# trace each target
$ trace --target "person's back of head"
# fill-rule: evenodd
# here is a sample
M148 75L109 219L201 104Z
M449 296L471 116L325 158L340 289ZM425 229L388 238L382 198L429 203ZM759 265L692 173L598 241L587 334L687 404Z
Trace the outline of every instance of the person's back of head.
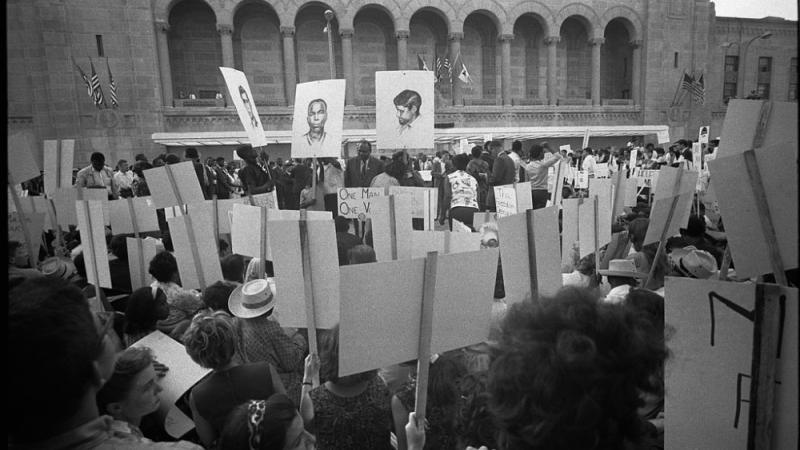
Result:
M512 151L515 153L520 154L522 150L522 145L521 141L517 140L514 140L512 143Z
M543 159L544 155L544 149L541 145L537 144L533 144L530 149L530 156L531 160L538 160Z
M453 165L456 170L460 170L462 171L466 170L467 166L469 162L469 157L465 154L459 154L454 156L452 160Z
M184 155L186 160L191 160L195 161L199 159L199 154L196 148L192 147L189 147L185 149Z
M169 312L169 307L166 300L166 295L162 289L146 286L134 290L129 297L126 304L125 317L125 333L132 335L155 330L159 320L167 319Z
M244 256L239 254L230 254L223 257L220 262L223 279L227 281L233 282L244 283L244 278L245 267L244 260Z
M108 414L118 420L127 421L137 426L142 417L153 412L158 409L159 403L153 401L152 396L157 396L162 389L158 383L149 384L144 386L137 385L137 381L140 375L153 365L154 359L151 349L145 347L130 347L122 352L116 362L113 375L98 392L96 396L97 407L100 414ZM155 370L150 375L155 377Z
M296 435L289 436L290 431L297 420L302 421L292 400L284 394L274 394L266 400L250 400L241 404L233 409L228 415L218 441L218 447L230 450L262 450L283 449L295 444L295 442L288 442L288 439L300 439L301 447L290 448L303 448L316 441L309 433L302 431L300 437Z
M180 158L178 155L172 154L168 154L164 159L165 164L168 165L177 164L181 162Z
M473 146L471 150L471 154L472 158L478 159L481 155L483 150L482 147L478 146Z
M202 296L204 304L209 308L216 311L224 311L230 314L231 313L228 307L228 301L231 294L236 287L234 284L226 281L218 281L209 286L203 291Z
M345 233L349 231L349 227L350 223L348 219L342 216L338 216L334 219L335 223L335 231L338 233Z
M628 225L629 238L633 246L635 251L641 251L647 232L649 225L649 219L644 217L638 217L631 221Z
M512 304L504 322L502 338L493 349L489 378L490 406L507 449L542 448L561 450L581 448L610 449L625 448L626 443L637 442L643 431L637 412L640 402L640 390L652 389L650 377L659 370L667 354L663 339L658 339L651 322L637 319L633 312L622 305L599 302L590 290L568 287L560 290L552 297Z
M9 292L8 339L9 365L17 369L8 371L9 395L7 406L13 413L9 417L9 443L21 443L45 440L82 424L74 422L76 414L86 414L86 408L94 404L94 394L113 369L116 351L109 348L106 338L106 328L100 333L85 297L77 287L63 280L52 278L41 278L24 282Z
M339 326L338 324L333 328L322 332L318 334L320 341L320 380L322 384L328 381L339 384L349 386L365 381L370 380L376 376L377 371L373 370L341 377L339 375Z
M167 251L162 251L155 255L150 262L148 272L158 281L164 283L169 282L173 282L178 272L178 268L177 261L171 253Z
M202 367L214 370L222 369L228 366L240 347L242 335L238 319L223 311L200 311L192 319L182 338L187 354L198 364Z
M375 252L373 248L367 245L357 245L348 251L348 261L349 265L375 262L377 261Z
M119 259L122 260L127 261L128 257L127 246L127 239L128 235L119 234L113 236L109 245L111 253Z

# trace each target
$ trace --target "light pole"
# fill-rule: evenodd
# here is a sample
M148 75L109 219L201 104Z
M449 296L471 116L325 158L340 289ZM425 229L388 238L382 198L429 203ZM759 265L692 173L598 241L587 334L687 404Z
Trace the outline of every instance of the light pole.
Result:
M737 87L737 98L744 98L743 93L746 77L747 54L750 44L756 40L761 39L769 39L772 35L772 31L767 31L759 35L751 38L743 44L726 42L721 45L726 48L726 56L727 54L727 49L733 45L738 44L740 48L741 70L741 81Z
M331 22L335 16L334 12L331 10L325 10L324 14L326 21L326 29L328 36L329 63L330 67L330 79L336 79L334 56L333 49L333 42Z

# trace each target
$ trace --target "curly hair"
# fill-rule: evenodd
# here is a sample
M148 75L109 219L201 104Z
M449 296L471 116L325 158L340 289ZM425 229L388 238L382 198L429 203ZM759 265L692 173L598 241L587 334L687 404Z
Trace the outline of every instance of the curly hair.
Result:
M110 414L107 410L108 404L123 401L128 395L134 387L136 376L148 367L154 362L154 358L151 349L144 347L130 347L121 353L115 365L114 372L111 377L96 394L96 403L101 414Z
M225 368L240 349L242 334L238 319L223 311L201 311L194 316L182 339L188 355L198 364L202 367L214 370Z
M167 251L161 251L155 255L149 263L148 271L158 282L172 282L174 275L178 273L178 267L176 259L172 254Z
M489 377L490 407L499 429L499 440L502 448L513 449L532 448L553 450L568 449L620 449L627 442L638 442L644 430L636 409L642 404L638 392L653 389L648 377L658 371L667 355L663 341L656 338L651 321L623 306L599 302L590 290L568 287L562 289L553 297L519 303L512 306L503 324L503 334L492 354Z
M136 289L129 297L126 305L124 333L132 335L155 330L157 325L158 320L166 319L169 313L166 298L164 291L160 289L156 289L154 298L152 288L149 286Z
M460 398L458 404L458 410L456 418L455 432L459 440L457 448L464 448L469 445L476 447L483 445L489 448L497 448L497 431L488 407L489 401L489 394L487 390L488 375L486 371L481 371L466 375L461 379L459 384Z

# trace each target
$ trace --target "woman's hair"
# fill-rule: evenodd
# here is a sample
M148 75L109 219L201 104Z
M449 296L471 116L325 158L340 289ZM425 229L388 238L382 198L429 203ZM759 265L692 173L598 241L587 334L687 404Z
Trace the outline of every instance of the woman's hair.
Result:
M320 372L320 378L321 382L329 381L347 385L352 385L364 381L372 379L377 373L375 370L364 372L343 377L339 377L338 373L339 371L338 363L339 359L339 325L337 324L334 328L320 333L321 337L320 356L321 363Z
M234 450L282 450L286 445L286 434L298 413L294 404L285 394L274 394L266 400L250 400L235 407L228 415L218 440L219 448Z
M348 264L352 265L353 264L371 263L377 261L375 252L373 248L367 245L359 244L348 250Z
M402 177L404 173L405 169L401 161L393 160L389 162L384 166L384 171L387 175L391 176L399 181Z
M241 330L238 319L223 311L201 311L194 316L182 339L188 355L200 366L214 370L225 368L231 361L236 353L240 350Z
M108 414L107 406L111 403L123 401L131 391L134 386L135 379L138 374L150 366L154 360L151 349L144 347L130 347L123 351L120 355L115 365L114 372L111 377L96 394L96 400L99 412L102 414Z
M168 315L169 311L166 305L166 295L162 289L156 289L155 299L153 296L153 288L149 286L134 290L128 298L125 313L125 323L124 332L131 335L139 333L152 331L156 329L158 320L164 320ZM164 306L160 310L159 306Z
M203 301L205 305L213 310L218 310L230 313L228 306L228 300L231 294L236 287L235 284L227 281L218 281L204 289L202 295Z
M120 234L112 236L110 243L110 250L112 254L121 260L127 260L128 256L127 247L127 239L125 239L131 235Z
M625 442L637 442L643 431L636 409L640 406L639 390L651 391L650 375L658 371L667 355L663 340L656 339L652 322L622 305L601 302L588 290L567 286L552 297L513 304L504 320L502 337L493 349L489 378L490 407L500 431L500 445L510 450L526 448L557 449L622 449Z
M132 170L138 177L143 178L144 178L143 171L146 170L153 168L153 165L149 163L146 161L137 161L133 166Z
M493 449L497 447L497 429L494 423L489 407L489 394L487 388L489 374L485 371L471 373L461 378L459 385L459 405L454 430L459 440L457 448L464 448L468 445L475 447L483 445Z
M628 225L629 238L633 246L635 251L641 251L644 240L646 236L649 223L649 218L640 217L631 221Z
M537 160L542 159L544 155L544 151L543 147L539 144L533 144L530 149L530 156L531 160Z
M167 251L161 251L154 256L150 262L148 271L158 282L172 282L174 275L178 273L178 266L175 257Z
M243 255L237 254L231 254L222 258L220 262L223 278L227 281L235 281L241 283L243 282L244 272L245 267L244 264L244 259Z
M471 150L471 154L473 158L480 158L481 155L483 151L483 148L480 146L473 146Z
M452 158L452 162L456 170L462 170L462 171L466 170L467 166L469 162L469 157L465 154L459 154Z

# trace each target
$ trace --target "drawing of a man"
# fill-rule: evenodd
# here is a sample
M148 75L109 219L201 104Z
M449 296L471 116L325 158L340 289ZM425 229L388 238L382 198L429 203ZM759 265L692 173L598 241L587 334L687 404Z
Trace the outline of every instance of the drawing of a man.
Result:
M309 126L309 131L303 135L305 143L311 148L316 150L320 150L325 141L327 134L324 127L327 120L327 104L324 99L318 98L309 102L307 113L307 122Z
M399 93L393 100L396 110L398 125L397 131L398 135L402 136L407 132L412 129L414 123L420 115L420 109L422 101L419 93L415 91L406 89Z
M243 86L239 86L239 93L244 105L244 106L248 113L251 121L251 126L255 129L259 128L259 123L254 111L251 101L247 92Z

